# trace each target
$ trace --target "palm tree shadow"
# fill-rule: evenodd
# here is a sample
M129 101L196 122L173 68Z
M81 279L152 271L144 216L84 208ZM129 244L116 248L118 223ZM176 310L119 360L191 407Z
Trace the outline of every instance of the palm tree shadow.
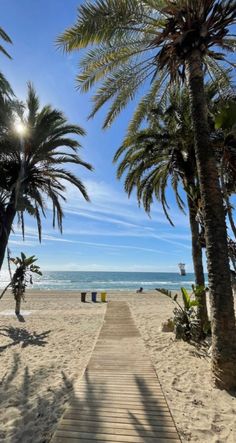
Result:
M56 429L60 430L60 419L63 413L63 429L78 432L78 419L80 432L87 434L87 440L91 434L98 435L104 432L103 425L109 412L109 406L105 406L103 401L107 393L106 386L94 383L94 377L89 377L89 370L86 371L77 388L73 379L68 378L65 373L61 372L61 382L60 387L47 387L48 372L50 368L42 367L31 373L26 365L23 369L23 375L21 383L18 382L21 363L20 356L14 353L14 361L10 374L6 374L0 384L0 396L3 406L5 401L11 401L17 411L17 416L11 427L11 438L6 430L0 433L4 441L15 441L27 443L32 442L32 435L42 443L49 443ZM163 402L159 402L159 397L155 397L155 387L150 390L144 378L136 376L136 382L141 399L142 411L132 411L129 406L125 407L118 422L122 424L122 417L126 417L121 428L123 437L132 435L129 430L131 424L137 438L138 436L143 441L149 441L150 437L154 441L171 441L172 437L177 439L174 424L170 423L170 415L166 408L162 411ZM111 428L113 423L108 423Z
M135 376L136 382L140 395L141 402L143 407L143 418L138 414L129 411L129 416L134 428L139 436L144 439L147 437L153 437L159 440L168 441L172 438L178 438L178 432L165 399L164 395L158 399L153 391L149 388L145 379L139 376ZM157 387L160 386L157 382Z
M14 353L12 369L9 374L5 374L0 383L0 396L2 405L7 404L7 406L14 405L15 417L11 417L11 425L9 429L7 426L1 428L1 441L18 442L31 443L34 439L43 443L48 443L51 439L55 427L64 410L65 404L73 395L73 380L70 380L65 373L61 372L61 382L59 387L55 388L48 386L48 373L49 369L46 366L30 372L28 366L23 367L23 378L22 375L22 363L19 353Z
M78 431L87 434L86 440L91 438L90 433L94 435L100 434L101 439L104 432L104 424L106 429L105 433L113 433L113 425L117 433L120 429L122 437L129 439L133 436L139 437L144 441L149 441L150 438L157 441L172 441L178 438L177 431L163 396L161 400L149 389L145 381L142 377L136 377L136 383L140 394L142 408L132 412L132 406L121 406L122 412L117 412L110 399L105 406L103 401L108 391L105 385L94 384L94 378L89 378L89 370L87 369L81 382L78 387L73 393L70 404L63 416L63 430L78 433ZM110 420L106 422L108 416ZM60 432L60 423L58 429ZM110 400L111 406L108 405ZM77 438L75 433L75 439Z
M100 406L100 402L103 398L106 392L106 388L100 386L94 385L94 379L90 381L89 373L88 369L86 369L83 377L80 381L77 389L73 391L69 405L69 407L65 413L63 418L67 419L72 420L72 423L70 425L70 430L73 430L73 419L74 420L79 417L80 421L80 430L85 433L88 432L97 433L101 432L101 428L102 418L99 412ZM78 431L78 428L75 421L75 430Z
M0 382L0 387L4 386L4 390L8 390L9 386L10 386L12 381L13 381L15 376L18 371L20 363L20 358L18 354L14 353L13 358L13 362L10 373L9 374L5 373L5 374Z
M0 328L0 335L1 335L8 338L12 341L6 345L0 346L0 353L9 348L13 346L21 344L21 347L24 348L28 346L44 346L48 343L47 342L46 340L51 331L50 330L40 333L36 333L35 331L31 333L27 329L8 326L10 327L6 327Z

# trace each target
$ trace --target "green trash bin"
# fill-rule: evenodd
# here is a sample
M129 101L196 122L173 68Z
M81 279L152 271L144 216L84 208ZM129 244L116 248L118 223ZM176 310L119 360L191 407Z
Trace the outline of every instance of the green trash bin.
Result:
M81 302L85 303L86 301L86 292L81 292Z

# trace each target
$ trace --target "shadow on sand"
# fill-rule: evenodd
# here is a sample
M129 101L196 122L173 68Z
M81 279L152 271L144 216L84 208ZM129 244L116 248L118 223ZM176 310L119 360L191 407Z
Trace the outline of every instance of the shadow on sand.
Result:
M7 419L4 420L5 424L5 429L1 425L0 434L0 441L31 443L35 441L42 443L48 443L52 436L55 427L63 412L66 402L73 394L73 381L68 378L65 373L61 372L61 377L60 386L56 388L48 386L47 381L50 370L49 368L42 366L30 373L28 366L23 367L20 354L14 353L11 371L6 373L0 381L0 392L1 404L3 408L3 417L5 411L12 409L11 422L9 428L7 428Z
M8 348L16 345L21 344L21 347L24 348L28 346L44 346L48 343L47 342L46 340L49 335L51 331L50 330L37 334L35 331L31 333L27 330L23 328L19 328L10 326L6 327L0 328L0 336L3 336L8 338L12 341L6 345L0 346L0 353L7 349Z

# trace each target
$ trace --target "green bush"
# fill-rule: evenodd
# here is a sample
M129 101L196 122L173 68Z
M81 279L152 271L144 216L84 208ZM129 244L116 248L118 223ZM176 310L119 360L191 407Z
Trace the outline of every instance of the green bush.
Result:
M199 304L196 298L192 298L192 295L196 296L198 288L193 287L193 294L189 294L186 289L182 287L181 292L183 305L178 302L178 294L172 295L171 291L164 289L158 289L158 291L169 297L175 304L176 306L173 311L174 317L173 319L174 323L174 330L176 339L181 339L185 341L199 341L200 335L200 324L197 318L197 313L196 308Z

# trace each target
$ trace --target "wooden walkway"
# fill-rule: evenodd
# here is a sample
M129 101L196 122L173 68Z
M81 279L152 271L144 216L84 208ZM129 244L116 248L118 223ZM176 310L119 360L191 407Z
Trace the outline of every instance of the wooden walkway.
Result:
M181 442L172 417L153 367L146 353L142 339L137 328L134 323L127 302L109 302L106 313L104 323L91 358L83 377L78 381L73 394L70 405L66 410L50 443L75 443L79 442L90 443L102 442L117 443L168 443Z

